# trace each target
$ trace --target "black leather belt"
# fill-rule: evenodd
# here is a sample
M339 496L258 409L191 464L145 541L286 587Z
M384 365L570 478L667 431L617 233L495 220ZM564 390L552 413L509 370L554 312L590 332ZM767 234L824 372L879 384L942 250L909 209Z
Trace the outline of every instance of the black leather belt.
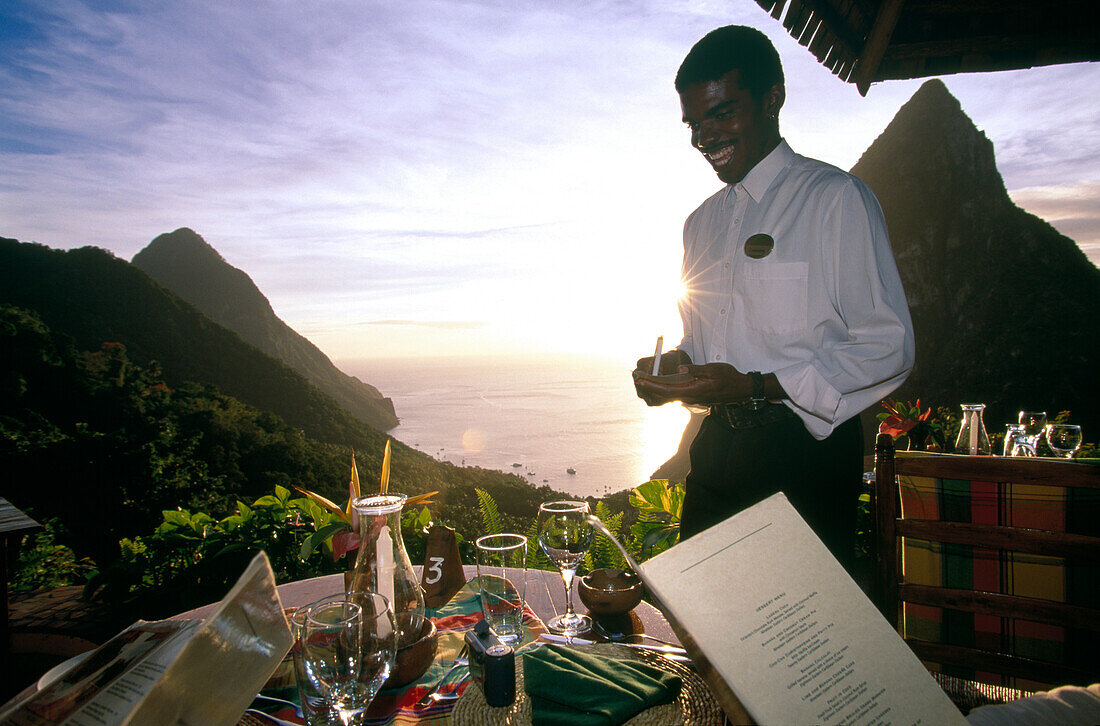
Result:
M796 418L795 414L786 406L780 403L769 403L758 409L754 409L749 402L733 404L718 404L710 406L710 415L715 417L719 421L732 429L741 429L754 428Z

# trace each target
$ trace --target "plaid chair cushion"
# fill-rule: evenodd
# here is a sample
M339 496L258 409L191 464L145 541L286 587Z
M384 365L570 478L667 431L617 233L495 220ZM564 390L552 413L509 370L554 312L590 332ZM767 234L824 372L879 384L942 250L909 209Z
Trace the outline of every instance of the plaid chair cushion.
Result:
M1055 487L899 475L902 517L983 524L989 524L1098 535L1100 493ZM902 548L904 582L1016 595L1094 606L1100 593L1100 572L1095 564L1029 554L940 543L904 538ZM1092 631L1072 631L1064 627L906 603L903 612L903 635L923 640L972 647L1055 663L1083 666L1093 664L1100 640ZM1045 685L945 665L941 671L954 676L1016 688L1033 689ZM928 454L898 453L899 457Z

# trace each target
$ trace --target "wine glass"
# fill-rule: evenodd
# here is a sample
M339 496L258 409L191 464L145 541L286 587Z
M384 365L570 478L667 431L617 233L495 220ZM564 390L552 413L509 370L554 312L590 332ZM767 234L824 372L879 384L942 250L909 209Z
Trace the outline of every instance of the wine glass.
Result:
M593 625L590 617L575 613L572 603L572 584L575 573L589 547L592 536L592 529L588 521L589 507L585 501L556 501L540 504L538 518L539 546L561 573L565 588L566 608L562 615L552 618L546 625L551 631L565 635L575 635L589 631Z
M343 594L323 599L309 606L305 617L303 651L305 670L310 681L325 697L344 726L361 723L362 717L393 667L396 650L396 625L387 598L376 593L358 593L354 600Z
M1053 452L1057 455L1068 459L1072 459L1082 444L1082 433L1079 425L1061 424L1049 424L1046 428L1046 437L1047 443Z

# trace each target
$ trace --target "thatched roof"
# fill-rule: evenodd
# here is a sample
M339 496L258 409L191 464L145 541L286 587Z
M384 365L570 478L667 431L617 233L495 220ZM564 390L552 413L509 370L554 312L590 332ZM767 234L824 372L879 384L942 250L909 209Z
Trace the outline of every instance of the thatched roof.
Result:
M755 0L821 61L843 80L855 83L864 96L872 82L893 79L906 79L966 72L1008 70L1063 63L1100 60L1100 8L1091 0Z

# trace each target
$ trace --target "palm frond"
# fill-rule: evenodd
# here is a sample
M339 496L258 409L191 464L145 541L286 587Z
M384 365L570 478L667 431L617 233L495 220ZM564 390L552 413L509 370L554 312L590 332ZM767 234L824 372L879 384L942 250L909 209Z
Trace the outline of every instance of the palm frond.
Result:
M475 491L478 497L479 502L479 506L482 522L482 534L498 534L502 532L502 526L499 511L496 503L493 497L486 491L477 487Z

